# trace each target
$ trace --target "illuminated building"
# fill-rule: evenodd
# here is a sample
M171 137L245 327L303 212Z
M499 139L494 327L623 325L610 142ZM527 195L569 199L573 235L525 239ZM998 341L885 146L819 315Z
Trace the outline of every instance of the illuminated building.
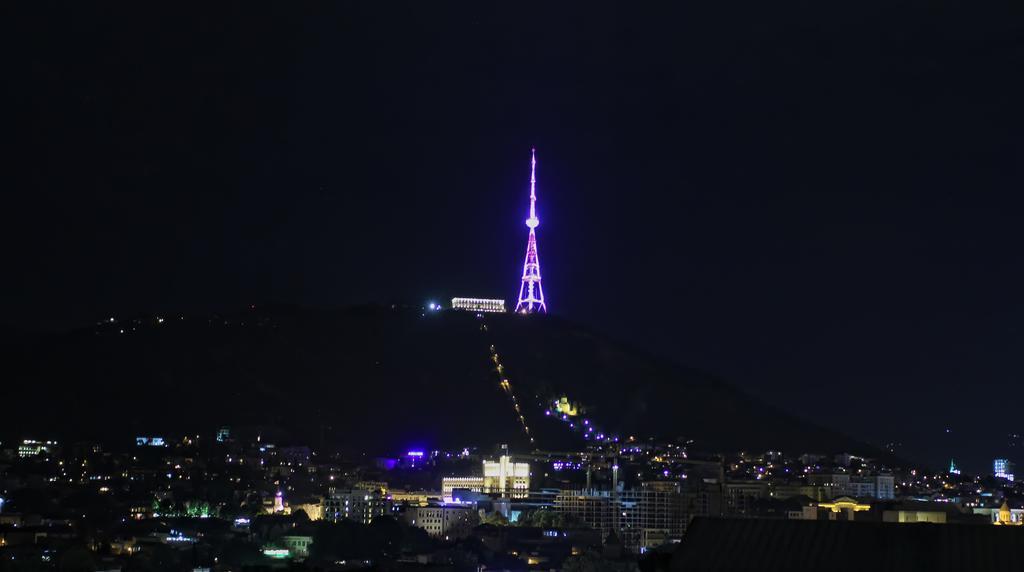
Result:
M948 523L948 515L946 511L938 510L886 510L882 512L882 522L909 523L921 523L944 524Z
M148 500L129 504L129 514L132 519L139 520L153 517L153 503Z
M324 500L324 518L335 522L346 519L365 524L370 524L374 518L391 513L391 501L379 490L352 489L343 491L332 489Z
M955 475L957 475L961 474L961 473L960 469L956 466L954 461L955 460L951 459L948 473Z
M230 428L226 426L219 428L216 434L216 442L226 442L230 440Z
M814 474L808 475L808 483L812 485L823 486L831 491L830 497L849 496L859 498L893 499L895 495L895 480L893 476L885 474L870 476L853 475L846 473L836 473L832 474Z
M564 396L554 403L555 409L558 413L567 415L571 417L579 414L579 408L576 404L569 402L568 397Z
M314 502L294 503L290 505L291 512L293 513L301 509L308 517L312 521L322 520L324 517L324 506L321 498Z
M1024 509L1011 509L1005 499L998 511L992 511L993 524L1000 525L1011 525L1018 526L1024 524Z
M530 209L530 217L525 221L529 229L527 251L525 259L518 300L515 311L523 313L546 312L546 307L541 282L541 274L537 250L535 229L539 224L535 208L536 198L535 187L536 179L535 174L536 168L535 149L531 149Z
M457 297L451 300L453 309L466 311L490 313L502 313L506 312L505 301L500 299L465 298Z
M389 493L393 504L404 504L412 506L427 506L431 497L438 497L443 496L436 493L430 493L426 491L415 491L393 490Z
M639 552L669 542L678 542L682 537L690 516L685 496L677 483L663 482L644 483L641 488L619 491L563 490L554 499L554 509L561 513L572 515L599 532L603 539L613 530L628 550Z
M802 511L790 511L789 519L847 521L868 521L905 524L920 523L945 524L952 522L971 522L963 520L963 514L960 508L950 503L924 502L911 500L897 501L882 501L871 504L859 501L853 498L844 496L829 502L822 502L802 507Z
M452 502L454 490L461 489L488 494L507 496L513 498L523 498L528 495L530 483L530 464L523 462L513 462L509 455L501 455L497 461L483 461L483 477L446 477L442 479L442 498L448 502Z
M442 498L447 502L452 502L454 490L465 490L477 492L482 492L483 488L483 477L444 477L442 480Z
M828 510L828 520L854 520L854 513L861 512L870 510L871 506L868 504L859 503L854 499L846 496L837 498L831 502L823 502L818 504L819 509Z
M1015 468L1013 463L1007 459L995 459L993 465L995 478L1003 478L1009 481L1014 481L1014 470Z
M167 446L163 437L155 436L137 436L136 439L136 446L145 446L162 447Z
M277 513L281 513L285 511L283 492L279 491L275 494L273 508L273 512Z
M31 439L24 439L18 448L18 456L21 458L36 456L43 454L49 454L53 452L57 444L57 441L39 441Z
M388 486L386 482L380 481L359 481L353 485L352 489L357 489L375 492L379 493L382 496L387 496L388 490Z
M507 455L501 455L498 461L483 461L483 488L482 492L486 493L506 495L514 497L524 497L528 494L530 481L530 465L524 462L520 463L512 462L511 457Z
M991 507L973 507L970 512L975 515L982 515L990 518L991 524L1004 525L1024 525L1024 508L1011 508L1005 500L999 508Z

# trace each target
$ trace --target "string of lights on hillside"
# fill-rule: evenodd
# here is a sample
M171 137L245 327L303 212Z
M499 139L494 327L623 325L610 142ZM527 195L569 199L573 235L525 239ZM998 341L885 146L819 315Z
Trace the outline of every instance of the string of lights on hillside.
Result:
M588 418L580 418L580 409L574 404L569 402L567 397L550 401L549 405L545 410L545 415L561 421L571 430L582 434L583 438L593 442L610 444L619 442L619 436L607 434Z
M506 376L504 367L493 343L489 347L491 359L495 365L500 387L509 397L513 406L514 411L527 437L531 444L535 442L525 418L520 402L511 384ZM488 331L486 323L481 323L480 329L485 335Z
M543 409L546 416L562 421L565 427L570 430L581 434L583 438L596 444L615 444L620 442L619 435L607 434L595 423L590 418L580 418L581 408L570 402L566 396L552 401ZM531 443L535 442L524 415L522 404L507 376L504 366L501 362L500 357L494 344L489 344L490 357L495 366L500 388L509 396L515 413L524 431ZM481 322L480 329L485 335L488 331L487 323Z

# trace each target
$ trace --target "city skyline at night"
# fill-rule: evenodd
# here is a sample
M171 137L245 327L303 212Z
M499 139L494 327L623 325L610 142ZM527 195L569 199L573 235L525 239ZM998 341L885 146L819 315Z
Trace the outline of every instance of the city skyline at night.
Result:
M446 300L458 296L505 298L512 310L524 263L525 150L537 146L544 293L553 313L680 364L716 373L744 392L821 425L844 428L871 443L895 443L936 463L982 442L1012 447L1008 435L1023 433L1011 416L993 420L979 407L949 415L946 409L968 383L979 395L1024 400L1014 348L1024 282L1017 233L1019 161L1020 86L1010 50L977 48L1012 36L1012 15L933 13L902 5L886 21L751 3L742 22L722 7L675 6L654 12L590 8L583 27L574 8L547 8L543 19L493 6L474 14L417 7L412 16L391 21L371 8L361 17L337 7L266 11L219 8L209 14L224 34L182 15L177 27L136 26L132 12L101 17L82 5L54 19L26 5L17 9L25 30L50 30L74 49L46 41L48 33L26 34L12 85L20 110L10 131L17 143L8 176L10 218L0 229L9 250L9 292L0 299L0 334L15 338L79 328L111 316L217 313L272 302L324 308ZM909 423L860 412L913 402ZM821 406L821 392L842 389L841 406ZM614 303L627 287L649 305ZM98 42L77 23L90 22L109 41Z
M939 1L843 3L414 3L390 5L355 0L341 3L95 6L15 2L8 11L10 117L0 240L5 245L0 317L0 572L684 572L734 570L1017 570L1024 552L1024 428L1013 406L1024 401L1020 352L1024 314L1024 193L1024 5L956 5Z

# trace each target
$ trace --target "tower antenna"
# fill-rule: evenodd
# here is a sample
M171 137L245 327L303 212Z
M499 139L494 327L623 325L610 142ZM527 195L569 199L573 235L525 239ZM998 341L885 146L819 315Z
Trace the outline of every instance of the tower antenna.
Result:
M542 287L539 260L537 252L536 236L535 229L539 224L539 220L536 215L536 161L535 148L531 148L530 206L530 213L526 223L529 229L527 250L524 265L518 301L515 311L519 313L547 312Z

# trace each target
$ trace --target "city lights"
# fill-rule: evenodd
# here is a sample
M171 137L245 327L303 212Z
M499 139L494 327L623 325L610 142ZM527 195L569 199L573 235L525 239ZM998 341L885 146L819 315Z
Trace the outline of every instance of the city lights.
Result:
M1024 572L1024 483L1014 478L1024 445L1012 408L1024 397L1016 364L1024 270L1020 196L1024 165L1024 4L941 3L572 3L391 6L381 2L184 9L140 1L127 11L85 1L68 8L18 1L8 21L9 148L5 170L5 272L0 449L0 572L680 572L761 570Z

